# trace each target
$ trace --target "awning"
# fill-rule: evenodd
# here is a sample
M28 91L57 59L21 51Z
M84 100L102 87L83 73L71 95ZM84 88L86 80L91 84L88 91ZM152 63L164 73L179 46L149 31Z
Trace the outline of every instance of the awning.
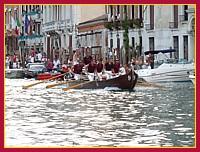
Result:
M165 53L176 52L176 50L174 49L167 49L165 50L161 50L149 51L145 51L145 55L148 55L149 53L153 54L157 54L161 52L161 53Z

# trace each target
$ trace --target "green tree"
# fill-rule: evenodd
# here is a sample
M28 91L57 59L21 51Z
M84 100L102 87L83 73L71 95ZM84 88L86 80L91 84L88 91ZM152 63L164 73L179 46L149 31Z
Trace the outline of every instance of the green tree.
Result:
M122 27L124 30L123 36L124 40L123 39L125 51L125 63L129 62L128 61L128 56L129 52L128 54L130 48L129 43L129 36L128 36L130 24L128 20L127 12L125 9L125 18L122 22Z

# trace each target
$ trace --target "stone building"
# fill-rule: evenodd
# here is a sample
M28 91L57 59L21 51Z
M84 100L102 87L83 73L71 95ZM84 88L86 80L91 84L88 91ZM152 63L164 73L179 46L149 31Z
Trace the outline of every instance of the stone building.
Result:
M151 50L157 50L173 48L177 51L168 55L170 57L179 59L194 60L195 32L195 5L109 5L108 13L109 17L108 20L111 25L112 23L112 30L108 30L108 46L111 48L118 48L122 53L122 57L124 52L124 30L121 25L122 22L125 18L125 14L127 14L127 17L130 24L128 32L130 49L129 50L129 60L136 52L136 57L144 56L144 51ZM115 23L117 23L118 28L114 28Z
M10 54L13 54L13 52L18 52L19 55L20 53L20 58L23 64L25 58L29 55L31 48L35 48L33 49L38 52L39 51L43 52L43 45L44 41L43 37L44 37L42 30L42 21L43 17L42 13L43 7L42 5L16 5L14 6L10 5L6 5L5 8L5 14L6 34L6 40L7 52L8 50ZM29 27L27 26L29 28L26 28L25 22L27 18L29 22ZM13 26L17 27L15 29L10 27L12 27Z
M173 48L176 49L176 52L167 54L168 57L180 59L193 60L195 52L195 5L43 5L17 5L19 6L6 5L5 10L5 33L6 51L10 53L16 52L18 49L20 54L28 54L30 49L33 48L37 51L47 52L47 57L52 60L56 56L63 62L68 58L72 58L74 50L80 50L82 59L86 51L90 51L91 55L96 59L103 57L104 59L108 59L108 55L111 51L114 58L118 58L124 63L131 59L134 56L138 57L142 56L145 61L144 52L148 50L157 50ZM12 16L16 26L17 17L22 26L18 27L19 32L17 36L10 16ZM25 24L26 20L26 16L27 16L31 24L32 33L29 26L28 32L27 33ZM159 60L164 59L160 56L155 57ZM124 37L127 33L128 40ZM125 34L125 28L129 28Z

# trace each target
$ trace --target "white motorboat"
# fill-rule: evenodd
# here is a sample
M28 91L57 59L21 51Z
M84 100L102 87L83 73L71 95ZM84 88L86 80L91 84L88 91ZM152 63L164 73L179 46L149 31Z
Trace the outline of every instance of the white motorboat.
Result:
M23 78L24 70L22 69L6 69L5 72L5 78L14 79Z
M168 63L163 63L156 68L154 69L148 69L150 68L144 69L136 70L136 72L140 78L148 82L155 82L153 83L162 82L178 82L191 81L188 75L194 71L194 63L186 63L185 60L178 61L176 60L168 60ZM166 49L164 53L167 53ZM157 53L156 51L155 54ZM171 50L170 52L172 52Z
M194 74L190 74L189 77L189 78L195 85L195 75Z

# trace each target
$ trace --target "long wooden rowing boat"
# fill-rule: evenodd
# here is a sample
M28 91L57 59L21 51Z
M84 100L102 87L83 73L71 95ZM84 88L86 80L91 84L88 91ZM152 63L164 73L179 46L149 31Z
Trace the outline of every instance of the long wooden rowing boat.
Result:
M105 80L100 80L102 81L96 80L88 83L84 83L87 81L82 81L83 85L77 85L79 86L75 88L82 89L103 89L107 87L116 87L120 89L133 89L135 87L137 80L138 77L137 74L133 71L132 70L130 71L126 74L125 75L121 75L117 77L111 79ZM73 86L82 83L79 81L72 81L67 83L67 87Z

